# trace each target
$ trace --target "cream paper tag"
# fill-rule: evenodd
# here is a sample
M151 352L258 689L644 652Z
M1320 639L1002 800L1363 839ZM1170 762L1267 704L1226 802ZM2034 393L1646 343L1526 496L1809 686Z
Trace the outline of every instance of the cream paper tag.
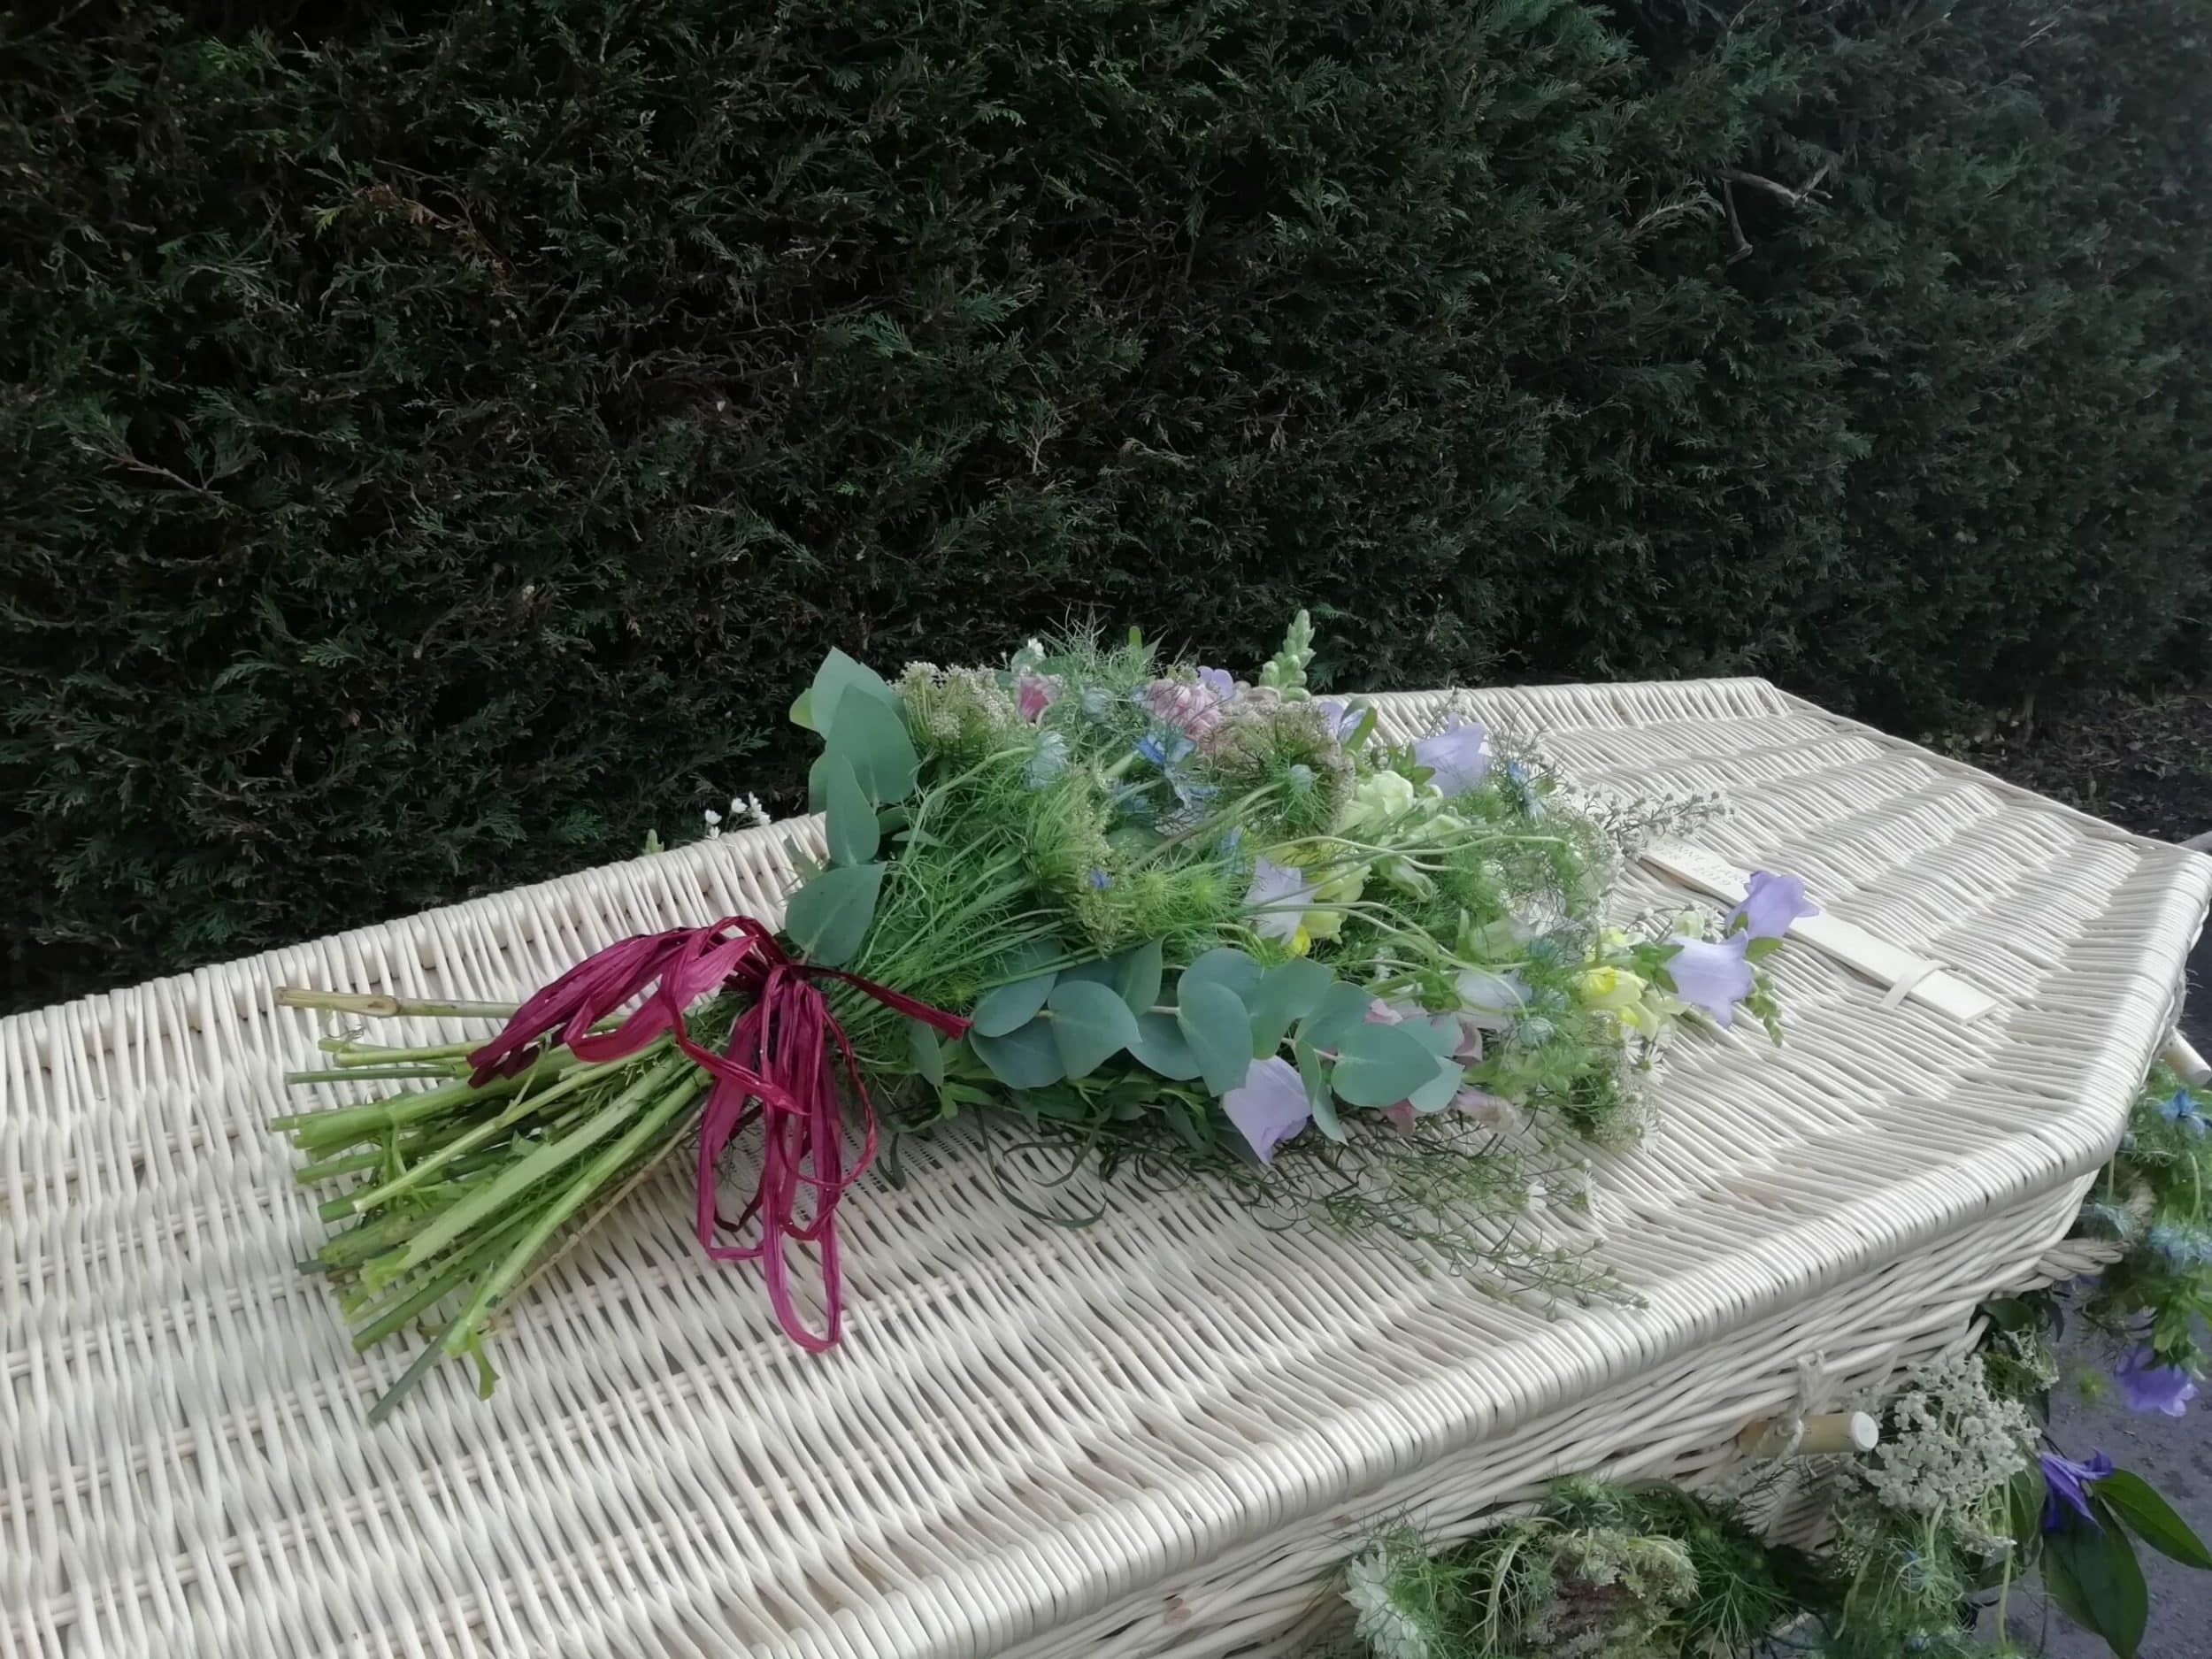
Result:
M1794 921L1787 933L1892 991L1883 1004L1890 1007L1909 995L1965 1023L1979 1019L1999 1008L1997 1000L1936 962L1891 943L1855 925L1824 913ZM1704 849L1680 841L1654 841L1640 853L1641 861L1681 883L1732 903L1741 902L1748 888L1749 872Z

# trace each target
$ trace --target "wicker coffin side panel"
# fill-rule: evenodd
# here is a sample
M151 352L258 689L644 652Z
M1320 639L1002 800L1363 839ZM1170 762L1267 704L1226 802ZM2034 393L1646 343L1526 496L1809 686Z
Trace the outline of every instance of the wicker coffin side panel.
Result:
M1747 1421L1797 1409L1841 1408L1876 1394L1893 1378L1970 1339L1977 1304L1992 1295L2041 1282L2043 1257L2071 1225L2087 1183L2078 1180L2032 1196L1916 1255L1863 1276L1495 1441L1471 1447L1333 1514L1300 1524L1004 1654L1003 1659L1206 1659L1235 1654L1293 1655L1344 1624L1336 1580L1344 1560L1380 1528L1403 1521L1440 1546L1465 1537L1539 1496L1549 1480L1579 1471L1616 1479L1663 1478L1701 1486L1733 1482L1774 1537L1805 1544L1819 1541L1825 1524L1824 1485L1816 1470L1764 1481L1734 1455L1734 1437Z

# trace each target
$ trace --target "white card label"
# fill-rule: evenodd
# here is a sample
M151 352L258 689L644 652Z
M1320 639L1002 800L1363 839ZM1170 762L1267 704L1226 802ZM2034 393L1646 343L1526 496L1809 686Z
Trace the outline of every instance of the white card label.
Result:
M1999 1008L1996 999L1932 960L1897 946L1855 925L1825 913L1794 921L1787 933L1871 980L1965 1022L1981 1018ZM1686 842L1669 841L1652 843L1640 854L1642 861L1672 879L1733 904L1742 900L1748 889L1749 873L1708 850Z

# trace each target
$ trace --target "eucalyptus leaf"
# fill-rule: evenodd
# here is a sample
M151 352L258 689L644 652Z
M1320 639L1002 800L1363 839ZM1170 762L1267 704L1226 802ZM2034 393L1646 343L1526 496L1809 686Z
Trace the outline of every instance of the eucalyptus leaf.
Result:
M1348 1139L1335 1106L1327 1071L1314 1047L1301 1039L1294 1043L1294 1055L1315 1124L1329 1140L1342 1143Z
M1210 983L1223 985L1241 1000L1248 997L1260 983L1263 971L1261 964L1248 953L1230 947L1219 947L1203 953L1183 971L1178 986Z
M810 687L792 707L792 718L798 724L826 735L833 728L835 717L848 692L856 692L868 700L878 702L895 710L899 704L895 692L878 674L842 651L833 647L818 670Z
M1336 1049L1349 1034L1365 1026L1367 1010L1373 999L1364 989L1339 979L1327 986L1317 1007L1304 1018L1299 1028L1299 1037L1318 1049Z
M1414 1038L1394 1025L1368 1023L1341 1040L1331 1080L1337 1094L1351 1105L1373 1108L1394 1105L1432 1080L1435 1074L1436 1057Z
M785 929L808 961L821 966L841 966L858 950L872 921L887 866L878 864L835 866L820 872L793 894L787 909Z
M910 1056L916 1072L933 1086L941 1086L945 1080L944 1054L938 1034L933 1027L922 1021L910 1018L908 1022Z
M1306 958L1296 958L1266 968L1256 988L1246 998L1251 1018L1254 1056L1263 1057L1275 1052L1292 1024L1313 1012L1334 979L1327 966Z
M919 762L897 704L880 703L870 696L849 695L840 702L828 730L827 751L849 760L863 789L874 804L886 804L903 800L913 792Z
M1176 1018L1171 1014L1148 1012L1136 1017L1137 1037L1127 1045L1133 1055L1149 1070L1171 1080L1187 1081L1201 1076L1200 1064L1183 1035Z
M1025 1090L1043 1088L1062 1080L1066 1072L1049 1021L1035 1018L1009 1033L997 1036L970 1034L970 1041L977 1056L995 1078L1011 1088Z
M1064 977L1048 999L1051 1026L1068 1079L1086 1077L1107 1059L1128 1048L1139 1037L1134 1017L1112 987L1083 980L1071 980Z
M997 987L983 995L971 1012L972 1032L984 1037L1002 1037L1031 1021L1044 1006L1059 976L1049 972Z
M1449 1058L1454 1056L1463 1035L1456 1018L1416 1016L1403 1020L1398 1027L1439 1058Z
M825 786L826 838L831 858L839 864L861 864L874 859L881 839L875 808L863 790L854 769L845 756L833 752L824 755L817 764L826 769Z
M1234 990L1216 980L1202 979L1194 983L1187 972L1178 986L1177 1023L1210 1090L1218 1097L1242 1085L1253 1063L1249 1042L1250 1016Z
M1409 1093L1406 1098L1417 1112L1424 1115L1440 1110L1449 1105L1463 1083L1465 1068L1452 1057L1431 1056L1432 1063L1436 1068L1435 1077Z
M1161 941L1153 939L1116 956L1113 986L1133 1015L1141 1016L1158 1004L1163 975L1163 949Z

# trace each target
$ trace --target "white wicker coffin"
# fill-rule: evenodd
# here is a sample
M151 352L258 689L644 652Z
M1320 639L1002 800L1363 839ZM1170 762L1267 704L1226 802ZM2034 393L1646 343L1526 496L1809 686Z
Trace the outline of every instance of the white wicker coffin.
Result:
M362 1411L406 1355L354 1356L326 1288L294 1270L321 1233L283 1142L261 1128L313 1049L316 1016L273 1007L277 984L511 999L614 937L741 910L772 915L803 824L745 833L0 1023L0 1655L742 1654L896 1659L1279 1651L1316 1617L1334 1566L1377 1517L1410 1516L1442 1536L1557 1472L1597 1467L1710 1474L1746 1419L1847 1394L1961 1334L1978 1298L2036 1276L2172 1019L2178 974L2212 893L2212 861L2123 833L1748 680L1472 694L1479 718L1537 736L1581 784L1727 795L1734 811L1699 838L1733 864L1799 871L1830 912L1949 965L1999 1007L1966 1023L1794 945L1778 956L1791 1036L1694 1033L1673 1050L1645 1143L1596 1167L1597 1261L1640 1295L1544 1316L1414 1259L1315 1233L1274 1233L1203 1187L1124 1202L1088 1230L1054 1229L1006 1202L983 1151L958 1136L909 1158L902 1190L872 1180L845 1204L849 1309L841 1348L810 1358L778 1334L753 1274L703 1261L688 1234L686 1174L672 1167L553 1269L493 1346L504 1380L489 1404L449 1365L380 1430ZM1434 725L1441 694L1382 699L1401 735ZM1686 896L1647 872L1623 900L1632 910Z

